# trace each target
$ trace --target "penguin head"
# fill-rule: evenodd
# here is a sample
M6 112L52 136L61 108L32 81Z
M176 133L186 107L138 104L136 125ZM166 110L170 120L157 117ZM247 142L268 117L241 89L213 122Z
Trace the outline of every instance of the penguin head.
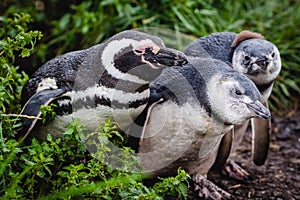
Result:
M266 119L270 117L270 112L260 101L261 96L258 90L253 82L248 78L244 75L236 71L227 68L225 71L222 71L213 75L210 79L207 85L209 100L211 105L212 115L223 121L224 123L229 124L237 125L250 118L262 118Z
M161 72L165 67L171 66L182 65L188 62L185 56L182 52L172 49L166 47L160 38L144 33L131 30L127 30L129 31L124 31L112 37L107 41L102 54L102 60L107 67L113 67L122 73L136 76L141 79L148 82L156 78Z
M232 61L233 68L238 71L246 75L252 80L256 83L268 82L274 80L278 75L280 71L281 67L281 63L280 54L276 46L272 43L266 40L262 39L249 39L243 41L235 47L233 54Z

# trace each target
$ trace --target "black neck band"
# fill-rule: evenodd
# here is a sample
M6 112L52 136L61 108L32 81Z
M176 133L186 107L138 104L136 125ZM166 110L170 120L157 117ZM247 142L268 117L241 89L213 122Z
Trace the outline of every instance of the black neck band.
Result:
M263 92L270 88L271 86L274 82L274 80L273 80L269 82L264 84L260 84L256 85L259 91L262 92Z

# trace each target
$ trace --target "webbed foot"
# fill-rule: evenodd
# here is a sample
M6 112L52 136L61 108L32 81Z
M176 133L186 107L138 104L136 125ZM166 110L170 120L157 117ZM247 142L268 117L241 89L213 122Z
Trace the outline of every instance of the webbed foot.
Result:
M200 175L195 175L193 176L194 188L195 192L197 192L198 196L202 199L223 200L230 199L235 199L233 196L219 187L204 177Z
M223 175L224 175L232 179L243 182L248 183L253 179L250 174L249 172L248 172L244 169L238 164L234 161L233 160L229 160L224 166L222 170Z

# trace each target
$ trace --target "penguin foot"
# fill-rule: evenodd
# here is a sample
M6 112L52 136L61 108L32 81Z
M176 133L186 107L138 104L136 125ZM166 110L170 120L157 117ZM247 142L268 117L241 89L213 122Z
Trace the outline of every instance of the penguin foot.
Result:
M220 187L225 188L226 188L227 185L230 184L231 180L229 180L228 176L224 175L222 171L222 167L221 169L216 169L212 168L208 171L207 175L207 179L215 184ZM224 165L223 166L224 168Z
M194 191L198 193L198 196L202 199L211 199L216 200L231 199L235 199L233 196L219 187L204 177L200 175L194 175L193 177L194 187Z
M229 160L224 166L222 170L223 175L224 175L232 179L243 182L244 183L248 183L253 180L253 179L249 173L238 164L234 161L233 160Z

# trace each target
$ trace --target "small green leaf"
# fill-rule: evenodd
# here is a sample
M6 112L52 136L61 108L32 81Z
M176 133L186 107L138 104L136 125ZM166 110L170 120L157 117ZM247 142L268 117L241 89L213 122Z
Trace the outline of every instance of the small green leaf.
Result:
M62 134L67 135L72 135L73 133L73 129L69 129L71 128L68 129Z

